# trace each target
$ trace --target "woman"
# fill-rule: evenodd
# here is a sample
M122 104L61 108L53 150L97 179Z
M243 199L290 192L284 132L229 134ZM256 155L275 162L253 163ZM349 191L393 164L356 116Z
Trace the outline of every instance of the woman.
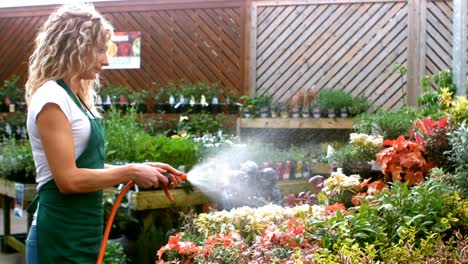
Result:
M34 221L27 240L27 263L96 263L103 230L102 189L132 180L142 188L165 186L174 187L180 183L179 172L167 164L157 163L133 164L122 166L113 166L104 164L105 151L103 133L94 103L98 74L103 66L108 65L107 48L113 32L112 26L90 5L64 6L49 16L36 37L36 46L29 62L29 74L26 86L26 99L28 103L27 126L36 167L39 199ZM161 174L167 172L171 174L171 182Z

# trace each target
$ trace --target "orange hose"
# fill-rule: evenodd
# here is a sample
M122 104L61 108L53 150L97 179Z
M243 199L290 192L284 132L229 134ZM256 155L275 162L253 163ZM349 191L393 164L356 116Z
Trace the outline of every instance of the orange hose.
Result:
M133 187L135 183L133 181L129 181L119 194L115 201L108 219L106 225L97 260L96 264L101 264L103 263L104 255L106 250L108 239L112 225L114 219L119 206L123 197L128 191L129 189ZM173 196L169 193L168 189L165 185L163 188L164 192L168 199L172 202L174 202L174 200ZM181 174L183 175L179 175L180 179L184 180L188 179L186 174Z
M115 201L108 219L101 244L97 261L97 264L102 264L107 245L109 235L115 215L122 199L129 189L134 186L134 182L133 181L129 181L119 194Z

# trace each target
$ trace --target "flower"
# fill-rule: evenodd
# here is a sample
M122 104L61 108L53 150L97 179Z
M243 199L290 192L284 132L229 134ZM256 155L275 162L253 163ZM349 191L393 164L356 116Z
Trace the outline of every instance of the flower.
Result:
M440 103L446 107L450 107L452 104L452 96L453 94L448 87L444 87L440 89L439 99Z
M329 196L336 196L342 194L346 191L350 191L355 192L360 185L360 179L361 179L359 175L353 175L347 176L340 171L336 172L333 172L330 177L326 179L324 183L325 187L323 188L323 192Z
M374 136L374 135L361 134L357 133L351 133L350 136L350 143L353 144L371 144L378 147L382 146L383 142L383 136L379 135Z
M179 123L183 122L185 120L189 120L188 116L182 116L182 114L179 118Z

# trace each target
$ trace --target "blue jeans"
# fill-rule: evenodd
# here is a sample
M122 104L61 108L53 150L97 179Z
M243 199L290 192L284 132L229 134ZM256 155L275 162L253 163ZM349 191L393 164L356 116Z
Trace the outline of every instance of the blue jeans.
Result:
M37 264L38 262L37 246L36 231L36 225L31 225L26 242L26 263L29 264Z

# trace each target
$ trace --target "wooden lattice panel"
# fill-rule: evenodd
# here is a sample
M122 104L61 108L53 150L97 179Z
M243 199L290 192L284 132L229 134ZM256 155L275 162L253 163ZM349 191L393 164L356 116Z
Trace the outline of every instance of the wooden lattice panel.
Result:
M452 1L428 1L427 3L425 28L426 38L426 51L424 64L425 68L424 74L429 75L435 74L444 69L451 68L452 62L452 48L453 50L452 41L453 35L452 31L453 23L453 5Z
M353 96L366 95L373 104L394 108L404 103L406 77L392 72L392 64L405 64L407 57L407 23L407 2L344 3L336 4L314 4L311 0L310 4L294 5L257 6L256 56L257 64L255 77L256 95L272 95L276 101L287 101L302 89L317 88L337 88L352 92Z
M243 82L244 55L242 49L243 33L241 29L243 16L240 2L209 2L197 1L193 3L187 1L175 0L171 2L163 1L139 1L135 0L127 3L97 3L95 7L105 15L113 24L115 31L140 31L142 36L141 57L141 69L104 70L101 74L104 84L124 85L134 90L150 89L154 90L153 82L164 85L171 81L179 81L184 79L193 83L201 82L212 83L218 83L223 89L231 91L235 94L240 95L245 93L245 88ZM0 67L0 81L11 78L13 74L22 76L20 85L24 84L27 74L28 58L32 51L35 37L39 27L54 9L54 5L43 7L24 7L16 8L10 12L0 9L0 49L2 56Z
M0 80L2 84L5 79L11 79L15 75L20 76L23 83L27 75L27 63L33 49L34 40L39 26L45 21L45 17L35 16L30 17L13 18L4 18L0 19L0 35L2 39L0 42L1 61L0 66Z
M135 70L135 74L123 74L133 70L113 71L108 75L104 73L109 82L120 83L128 82L132 87L150 86L153 81L164 85L169 81L185 79L194 83L201 81L208 83L217 83L240 94L241 90L240 67L241 62L240 27L240 19L239 8L208 8L204 9L159 10L144 12L114 12L107 14L117 31L133 31L141 29L142 33L142 60L141 69Z

